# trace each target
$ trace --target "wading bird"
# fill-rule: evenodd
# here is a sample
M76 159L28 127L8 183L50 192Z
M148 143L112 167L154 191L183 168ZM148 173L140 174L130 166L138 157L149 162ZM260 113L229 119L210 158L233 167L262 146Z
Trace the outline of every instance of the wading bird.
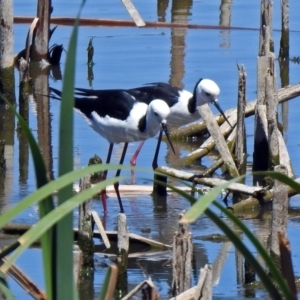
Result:
M169 137L166 120L170 113L170 109L164 100L156 99L148 104L136 101L135 98L123 90L110 90L104 91L99 95L88 95L79 91L75 95L75 108L81 112L89 125L98 133L109 142L109 148L106 163L110 163L114 143L120 143L124 142L124 146L120 161L120 164L123 164L129 142L140 141L153 137L161 130L152 164L153 168L157 168L157 161L160 145L162 135L162 131L164 131L173 150L173 146ZM119 203L121 214L124 210L119 191L119 182L114 185ZM57 95L51 97L61 101L61 91L50 87L51 92ZM101 193L103 203L104 211L107 212L106 197L105 191ZM107 169L103 174L103 181L107 176ZM116 176L119 176L121 170L117 170Z
M223 116L227 123L232 127L220 106L218 102L218 98L220 93L220 88L213 80L207 79L200 79L195 85L193 93L169 84L160 82L147 84L143 86L135 88L123 90L135 98L136 101L148 104L155 99L160 99L165 101L170 108L170 113L167 119L168 125L174 126L178 127L200 119L201 117L197 108L197 107L206 103L210 103L214 105ZM94 90L78 88L76 90L83 96L87 96L105 99L105 94L113 93L121 90ZM143 139L129 162L135 167L137 157L145 141ZM132 183L134 183L134 176L132 171Z

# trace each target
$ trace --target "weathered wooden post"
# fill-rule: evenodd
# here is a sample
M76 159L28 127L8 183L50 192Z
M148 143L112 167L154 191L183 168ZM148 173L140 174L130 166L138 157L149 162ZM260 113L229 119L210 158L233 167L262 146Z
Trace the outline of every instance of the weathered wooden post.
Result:
M193 252L192 239L192 235L189 229L189 223L179 223L179 230L174 234L173 243L173 277L172 290L173 296L179 295L181 293L190 288L191 283L192 267L192 258Z
M14 106L15 104L15 90L14 67L14 37L13 30L14 26L13 21L13 1L8 0L0 1L0 21L1 19L0 31L0 94ZM7 106L5 101L0 96L0 139L1 143L0 164L3 171L6 165L7 169L13 168L13 159L14 155L13 151L15 127L15 116L12 110ZM2 188L2 184L4 184L6 189L11 188L12 181L7 178L2 177L0 181L0 188Z
M30 57L32 61L39 61L42 59L48 60L48 52L49 32L50 24L51 4L51 0L40 0L38 1L37 12L37 16L39 20L37 24L35 35L35 37L33 40L32 50L31 53L31 57Z
M286 232L287 230L288 208L288 187L284 184L277 180L274 180L274 193L272 205L272 219L271 224L270 247L270 254L273 260L279 269L281 269L280 258L280 253L278 235L279 231L283 236L287 236ZM275 170L284 174L287 174L287 168L283 165L279 165L275 167Z
M289 56L289 0L281 0L281 14L282 22L281 35L279 55L279 65L280 71L281 87L289 86L289 65L290 61ZM282 126L283 131L287 131L288 121L288 111L289 103L285 102L281 104Z
M78 233L78 237L77 242L80 249L80 256L81 256L79 268L79 274L78 287L80 299L89 299L93 298L94 290L93 283L94 285L94 253L93 230L94 224L92 214L92 201L88 200L79 206ZM82 191L86 189L90 186L89 177L83 177L80 182L80 190Z
M265 114L266 108L266 101L265 97L266 89L266 80L265 78L267 71L270 67L270 58L272 49L272 3L268 0L261 0L261 20L260 27L259 50L259 54L257 62L257 102L255 110L254 144L253 161L253 171L259 171L268 170L269 164L269 152L267 130L267 123ZM261 176L254 176L253 180L255 184L264 185L264 178Z
M238 285L242 285L244 282L244 277L243 260L243 256L240 251L236 248L235 249L235 255L236 273L236 277L237 283Z
M128 285L127 270L128 262L129 240L129 233L127 225L126 215L123 213L119 213L118 218L118 253L117 258L118 276L116 289L119 291L119 295L123 295L123 296L127 294Z
M281 31L280 50L279 51L279 58L288 60L289 58L289 0L281 0L281 22L282 26Z
M100 182L102 179L103 172L96 172L92 174L91 173L90 179L90 183L92 184ZM101 164L102 164L102 160L99 156L95 154L94 156L89 159L88 165Z
M266 107L268 130L269 155L269 169L273 169L277 165L279 164L279 144L277 132L277 107L278 103L277 98L277 91L274 85L274 69L269 68L265 76L265 95ZM274 58L270 57L271 66L274 67Z
M246 260L245 259L244 266L244 284L246 284L253 283L256 279L256 273L254 269L250 263Z
M237 119L237 127L236 144L235 149L236 163L239 174L245 174L246 168L246 155L247 151L246 146L246 136L245 121L246 93L246 73L245 69L243 65L238 65L238 74L239 78L238 89L238 99L237 112L238 110Z
M15 102L14 83L14 43L13 30L14 26L13 21L13 2L9 0L4 0L0 2L0 21L1 19L0 34L1 39L0 42L0 92L9 102L13 103ZM4 103L2 98L0 98L0 104Z
M38 22L37 22L34 30L30 55L30 74L33 80L33 84L34 88L37 105L38 141L40 148L42 149L43 155L47 170L47 175L49 179L53 178L53 164L51 138L51 121L49 100L49 96L43 96L49 94L48 83L49 68L42 69L39 63L34 64L31 62L38 62L42 60L48 61L48 52L49 32L50 24L51 4L51 0L38 0L37 13Z
M0 140L0 173L5 171L6 167L5 150L5 142L4 140Z
M20 58L18 62L19 74L19 113L28 125L29 119L29 106L28 102L29 102L28 98L31 93L31 88L29 82L29 76L28 63L24 58ZM18 132L19 146L19 173L20 182L26 183L28 177L29 159L29 147L27 138L21 128L18 122L17 128Z
M267 55L270 51L274 53L274 44L271 34L272 36L273 28L272 24L273 18L273 3L269 0L261 0L260 19L260 26L259 47L259 56L263 56ZM265 32L265 27L266 27L270 28L266 31Z

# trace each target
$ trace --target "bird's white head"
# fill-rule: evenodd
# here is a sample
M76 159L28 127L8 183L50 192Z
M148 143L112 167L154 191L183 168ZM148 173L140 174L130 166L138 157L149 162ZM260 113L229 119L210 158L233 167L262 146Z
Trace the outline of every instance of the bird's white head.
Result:
M148 116L150 120L148 121L152 122L156 122L156 120L159 124L162 123L166 123L166 120L170 113L170 109L168 105L165 101L157 99L150 102L148 110Z
M197 106L207 103L211 103L215 104L215 102L218 102L218 98L220 93L220 89L218 85L212 80L208 79L200 79L198 83L196 84L194 94L196 97Z
M196 105L198 106L202 105L206 103L212 103L219 111L223 116L227 123L232 127L232 126L227 118L224 113L218 102L218 98L220 93L220 89L218 85L212 80L208 79L200 79L196 85L194 91L194 97L196 97Z

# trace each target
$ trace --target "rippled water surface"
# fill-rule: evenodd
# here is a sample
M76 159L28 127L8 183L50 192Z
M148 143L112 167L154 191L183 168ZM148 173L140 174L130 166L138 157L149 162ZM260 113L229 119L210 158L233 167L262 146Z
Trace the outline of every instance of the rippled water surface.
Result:
M80 27L76 65L76 86L86 88L129 88L151 82L164 81L180 86L192 91L197 80L202 77L214 79L221 88L220 103L224 111L237 105L237 63L244 64L247 74L247 101L256 99L256 65L258 50L260 1L244 1L240 0L226 1L207 0L201 1L151 1L135 0L134 4L145 21L177 22L206 25L225 25L244 28L228 30L212 29L111 27ZM190 206L188 202L180 197L171 194L165 199L157 199L148 193L139 195L122 195L130 231L168 244L172 243L173 235L177 228L178 215ZM203 236L221 232L209 219L204 216L191 225L195 253L194 265L193 284L197 282L200 267L207 263L215 264L220 253L226 253L221 274L215 278L214 299L245 299L245 290L237 278L236 267L237 252L230 243L206 241ZM14 127L11 132L0 132L1 139L4 135L8 141L7 172L0 193L1 211L12 205L35 190L35 178L31 159L21 159L24 149ZM170 298L171 272L171 253L165 252L154 256L143 256L129 261L128 281L130 290L146 277L151 276L163 300ZM74 149L75 155L74 167L78 168L87 165L89 158L96 154L105 159L109 144L87 125L81 115L74 113L75 121ZM299 162L299 97L280 107L280 121L284 127L284 135L296 177L300 175ZM102 1L87 1L82 16L88 18L131 20L121 1L104 0ZM288 226L288 232L291 242L295 275L299 277L300 265L297 250L299 243L299 197L293 197L290 202L290 216ZM54 177L57 173L59 102L51 99L49 117L50 142L49 146L50 164ZM17 261L17 265L42 288L44 288L39 249L32 249ZM290 57L299 57L300 21L298 14L300 10L300 1L290 0ZM170 164L200 146L198 140L193 142L176 144L176 155L172 154L166 144L162 144L159 160L160 165ZM80 1L65 1L51 0L54 8L53 16L76 17ZM269 228L269 212L260 213L255 212L245 216L247 226L257 233ZM94 284L94 299L99 293L106 268L112 258L97 254ZM137 164L150 169L154 150L156 145L156 137L147 141L139 156ZM36 1L14 0L14 15L19 16L34 16L36 12ZM276 55L279 51L280 31L280 0L274 0L273 35ZM15 53L23 49L29 24L16 24L14 29L15 39ZM116 216L119 207L114 195L109 198L109 212L106 221L107 230L115 230L117 221ZM67 26L58 26L52 38L51 43L63 44L67 50L71 28ZM252 117L246 118L248 163L252 164L254 122ZM37 104L33 98L29 105L29 120L32 131L41 139L41 133L37 120ZM86 48L91 37L95 48L93 72L93 80L89 79ZM33 207L13 221L19 223L34 224L38 218L37 208ZM300 64L289 62L289 84L299 83ZM137 184L150 185L151 173L137 173ZM62 81L52 72L49 77L49 85L61 89ZM201 165L208 166L213 162L213 158L206 158L194 164L190 171L197 170ZM20 289L10 280L16 291L17 299L29 299L28 295ZM129 159L137 147L137 143L130 143L125 163L129 165ZM123 145L117 145L112 161L117 162ZM67 52L63 52L60 69L63 78ZM102 218L102 205L98 200L94 200L94 207ZM249 298L263 297L265 292L256 289ZM282 79L277 73L278 88L282 86ZM16 95L18 95L18 73L16 72ZM78 212L74 212L76 226ZM219 169L215 176L223 175Z

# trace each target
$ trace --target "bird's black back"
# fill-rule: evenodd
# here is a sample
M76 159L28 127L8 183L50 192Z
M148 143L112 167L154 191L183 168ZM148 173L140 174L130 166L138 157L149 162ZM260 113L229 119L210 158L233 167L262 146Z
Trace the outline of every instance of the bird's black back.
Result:
M79 110L89 118L92 112L96 112L100 117L110 116L110 117L122 120L126 120L129 115L131 110L133 106L136 102L133 97L123 90L96 90L80 89L76 89L75 98L75 102L74 107ZM50 87L50 91L61 97L61 91Z
M179 88L166 83L159 82L157 83L151 83L137 88L127 89L126 91L131 95L135 97L137 101L142 102L143 102L149 105L149 103L155 99L159 99L163 100L171 107L177 103L179 95L179 92L182 90Z

